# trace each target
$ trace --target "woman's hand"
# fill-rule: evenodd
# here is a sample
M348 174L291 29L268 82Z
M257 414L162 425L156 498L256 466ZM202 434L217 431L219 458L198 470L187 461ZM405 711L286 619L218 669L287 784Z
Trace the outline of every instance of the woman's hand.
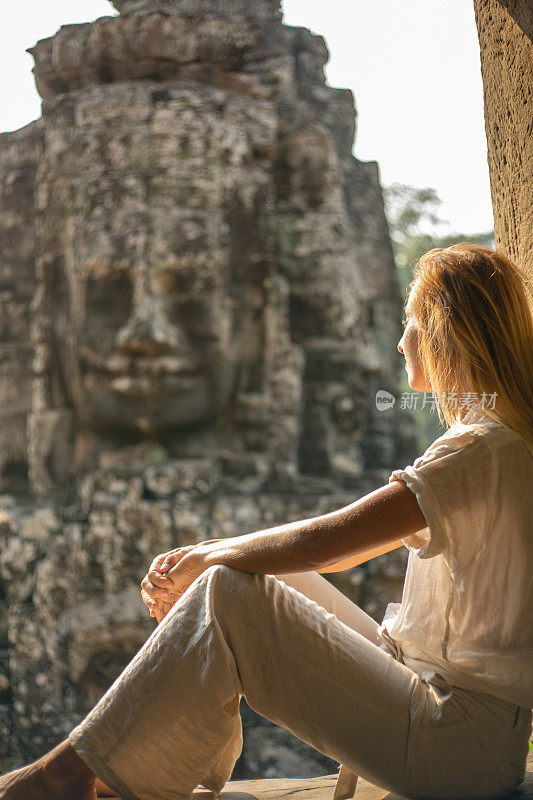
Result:
M158 625L169 612L184 591L177 591L172 580L165 576L161 570L164 561L166 571L183 559L185 555L193 550L195 545L182 548L178 548L174 551L157 556L151 564L149 571L141 583L141 596L150 611L150 616L155 617ZM190 585L197 576L195 573L191 578Z
M146 603L150 609L150 616L156 618L157 623L160 623L169 612L174 605L176 601L170 602L147 600Z
M187 588L203 571L204 567L198 572L198 560L193 568L190 559L180 568L179 577L174 571L170 577L167 573L174 568L190 553L207 544L220 541L220 539L211 539L200 543L177 548L154 558L147 574L141 583L141 598L150 610L150 615L156 618L160 622Z
M170 610L174 604L176 600L162 600L161 597L164 591L154 586L150 594L143 588L141 588L141 598L149 610L151 617L155 617L158 623L163 619ZM146 575L141 585L152 585ZM150 568L150 573L154 567L156 561L155 559ZM157 558L163 558L165 554L163 554Z

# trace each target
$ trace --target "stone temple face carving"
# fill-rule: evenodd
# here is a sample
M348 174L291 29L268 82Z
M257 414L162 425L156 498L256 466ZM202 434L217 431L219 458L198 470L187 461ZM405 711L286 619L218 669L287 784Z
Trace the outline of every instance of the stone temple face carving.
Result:
M43 265L50 307L57 306L60 297L64 302L53 310L52 333L58 346L56 356L63 368L66 392L81 423L109 428L133 428L145 434L171 427L182 428L215 420L227 407L247 366L258 357L258 326L252 317L262 310L262 282L267 274L260 255L237 249L231 235L237 221L231 214L261 225L256 212L237 207L238 196L231 185L232 159L242 160L250 144L233 122L219 133L229 138L218 142L210 129L214 120L207 98L201 109L193 109L189 92L183 92L164 116L165 131L156 115L152 130L145 131L145 119L117 137L112 128L83 129L80 138L87 169L66 194L64 184L56 196L53 191L46 201L55 218L71 221L63 244L65 256ZM137 142L145 174L140 176L123 164ZM106 172L118 157L117 174L112 176L113 190L101 205L100 201L109 179ZM168 170L168 153L182 152L177 170ZM247 166L239 167L239 178L253 186L253 176ZM185 133L180 129L178 121L190 111L192 117ZM259 187L254 187L249 198L257 207ZM245 268L240 259L257 255L256 261ZM152 97L148 97L145 115L151 114ZM198 170L201 163L202 184L198 185ZM70 242L75 252L67 257Z
M7 719L0 755L6 767L34 758L65 735L111 683L153 628L138 595L138 584L154 555L177 545L246 532L338 508L385 482L393 465L412 455L403 411L377 412L373 399L377 388L397 393L400 298L375 164L353 158L354 112L352 92L325 86L322 69L328 55L323 40L303 29L283 26L277 0L116 0L118 16L66 27L33 48L36 84L43 98L42 118L18 132L0 135L0 294L1 436L0 606L0 707ZM381 613L381 578L378 572L359 584L340 584L371 613ZM262 763L245 737L241 774L254 776ZM387 580L396 575L400 592L404 566L397 553L387 557ZM317 754L306 754L310 774L317 774Z
M260 376L264 330L265 280L274 274L271 240L273 235L273 185L263 165L274 146L275 120L261 108L217 90L203 89L202 96L186 87L166 88L164 101L157 84L148 92L128 83L113 87L113 105L102 101L101 91L88 93L74 104L61 98L51 109L49 134L57 141L52 153L42 160L41 206L43 237L41 317L44 343L55 366L65 396L55 401L73 410L78 428L101 429L103 438L129 429L141 435L161 435L183 451L197 426L214 426L240 392L261 391ZM127 111L123 120L116 106ZM64 165L76 163L75 172Z

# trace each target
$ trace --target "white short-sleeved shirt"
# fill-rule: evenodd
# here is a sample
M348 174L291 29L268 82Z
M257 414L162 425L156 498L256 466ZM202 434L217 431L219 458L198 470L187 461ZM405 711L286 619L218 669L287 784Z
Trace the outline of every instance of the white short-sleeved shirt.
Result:
M429 526L401 541L410 550L401 603L389 603L377 634L410 669L429 682L438 673L450 683L466 689L488 693L527 708L533 708L533 445L477 408L472 408L461 422L452 426L409 466L392 471L389 482L402 479L415 494Z

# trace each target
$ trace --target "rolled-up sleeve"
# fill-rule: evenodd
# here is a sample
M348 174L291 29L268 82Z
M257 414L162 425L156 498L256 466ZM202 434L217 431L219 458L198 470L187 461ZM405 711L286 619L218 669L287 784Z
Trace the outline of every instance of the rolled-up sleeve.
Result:
M403 480L415 495L427 523L427 527L400 540L408 549L421 558L430 558L442 553L458 565L465 562L474 551L486 521L487 517L491 480L491 452L481 437L468 432L460 432L453 435L445 435L436 440L413 464L393 471L389 478L389 483Z

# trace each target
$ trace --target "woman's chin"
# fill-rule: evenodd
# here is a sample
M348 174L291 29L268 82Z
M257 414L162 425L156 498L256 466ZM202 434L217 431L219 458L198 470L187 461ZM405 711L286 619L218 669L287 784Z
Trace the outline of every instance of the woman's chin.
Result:
M414 391L420 392L431 393L431 389L426 383L424 379L420 377L420 375L413 376L413 373L406 364L405 366L406 374L408 384L410 388Z
M408 384L413 391L420 392L426 392L430 391L425 384L421 382L416 380L412 380L408 374Z

